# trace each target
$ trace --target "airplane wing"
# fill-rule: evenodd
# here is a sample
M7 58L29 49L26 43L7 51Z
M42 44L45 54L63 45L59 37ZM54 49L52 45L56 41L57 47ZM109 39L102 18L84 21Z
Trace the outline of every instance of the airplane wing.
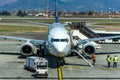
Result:
M20 48L20 52L21 54L27 56L25 55L30 55L34 54L35 49L34 46L37 46L35 47L40 48L40 46L45 46L46 44L45 45L46 41L42 40L31 39L23 38L16 37L8 36L0 36L0 39L11 40L22 41L25 43L21 44ZM37 54L37 49L36 52Z
M21 41L34 43L39 44L44 44L45 41L43 40L30 39L24 38L15 37L7 36L0 36L0 39L11 40Z
M104 37L96 38L92 38L88 39L78 40L78 44L81 44L86 42L97 41L108 39L120 38L120 36L111 36L109 37Z

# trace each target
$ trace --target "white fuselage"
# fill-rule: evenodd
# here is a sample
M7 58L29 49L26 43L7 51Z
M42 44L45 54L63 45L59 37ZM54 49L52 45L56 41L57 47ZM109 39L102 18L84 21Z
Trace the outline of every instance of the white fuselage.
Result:
M58 57L63 57L67 56L70 52L71 48L71 44L70 37L68 32L65 28L61 23L54 23L49 26L48 37L48 46L47 47L50 54L55 56Z

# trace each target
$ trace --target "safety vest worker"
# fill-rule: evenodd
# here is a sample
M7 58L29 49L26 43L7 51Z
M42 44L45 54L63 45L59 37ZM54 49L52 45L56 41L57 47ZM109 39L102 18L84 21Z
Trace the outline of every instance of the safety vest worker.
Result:
M94 54L92 54L92 60L96 60L96 55Z
M115 55L113 59L113 67L116 68L117 68L118 57Z
M96 60L96 56L93 52L92 57L92 61L93 61L92 65L95 65Z
M107 55L107 56L106 60L108 64L108 69L110 66L111 59L110 55Z
M113 62L118 62L118 57L116 55L113 59Z
M107 57L107 62L111 62L111 57Z

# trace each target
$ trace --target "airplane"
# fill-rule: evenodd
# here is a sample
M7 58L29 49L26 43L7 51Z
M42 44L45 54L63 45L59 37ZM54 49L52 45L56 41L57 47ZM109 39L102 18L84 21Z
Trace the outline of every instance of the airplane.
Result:
M26 56L30 56L30 55L34 54L34 46L38 48L40 50L44 49L44 52L42 53L47 54L48 51L49 53L57 58L63 58L70 54L71 54L72 49L77 50L73 48L72 45L73 43L72 36L69 31L66 30L64 24L60 23L58 17L57 4L57 0L56 0L55 13L55 22L53 22L53 23L49 25L48 36L47 35L47 40L38 40L34 39L22 38L18 37L6 36L0 36L1 39L16 40L20 41L24 41L25 42L21 45L20 52L21 53ZM98 41L107 39L120 38L120 36L112 36L110 37L102 37L98 38L82 39L84 40L79 39L77 45L81 45L82 43L82 48L80 50L86 54L90 54L95 53L96 49L95 45L90 41ZM43 46L43 48L41 47L39 46Z

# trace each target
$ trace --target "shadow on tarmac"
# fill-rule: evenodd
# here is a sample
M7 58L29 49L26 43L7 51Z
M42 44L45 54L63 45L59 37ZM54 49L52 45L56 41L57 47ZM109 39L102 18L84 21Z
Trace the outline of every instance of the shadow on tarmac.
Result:
M77 66L89 66L91 65L80 64L76 64L66 63L65 65Z
M56 57L50 56L46 56L46 60L47 59L49 64L48 65L49 68L57 68L57 61ZM61 66L65 65L65 62L64 57L61 62L62 62L61 65Z
M100 53L96 53L96 55L100 55L107 54L120 54L120 52L98 52Z
M0 54L5 55L22 55L20 53L8 52L0 52Z

